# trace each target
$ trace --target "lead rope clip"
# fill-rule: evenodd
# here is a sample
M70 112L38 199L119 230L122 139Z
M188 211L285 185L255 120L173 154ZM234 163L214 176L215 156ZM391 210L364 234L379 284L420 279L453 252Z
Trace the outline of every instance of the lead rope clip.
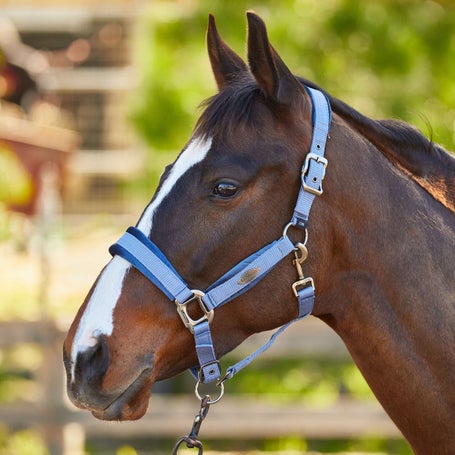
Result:
M189 436L184 436L178 440L173 450L172 455L177 455L180 448L185 443L188 449L198 448L198 455L203 455L203 446L202 442L198 440L198 435L203 421L207 415L210 407L211 401L209 395L205 395L201 400L201 404L200 409L197 415L195 416L191 430L188 435Z

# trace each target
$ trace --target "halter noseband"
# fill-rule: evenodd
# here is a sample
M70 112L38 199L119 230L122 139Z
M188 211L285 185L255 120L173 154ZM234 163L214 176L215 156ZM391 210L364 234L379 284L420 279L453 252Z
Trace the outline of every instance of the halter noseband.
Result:
M322 193L322 182L324 178L327 162L324 153L331 120L331 108L328 100L322 92L305 86L312 100L313 108L312 120L313 126L313 135L310 150L306 156L302 170L302 183L291 220L285 228L282 237L265 246L236 265L203 292L199 290L191 290L160 249L137 228L131 227L109 250L111 254L120 256L129 262L152 282L171 300L175 302L177 310L184 324L194 335L199 366L191 369L192 373L204 384L217 380L221 382L231 378L260 354L271 346L278 335L294 322L311 314L314 302L314 284L312 278L304 278L300 264L306 259L306 248L303 243L294 245L287 235L288 228L292 226L305 230L308 222L309 214L314 198ZM295 263L299 278L291 287L297 298L299 311L297 318L279 328L272 336L268 342L251 355L229 368L221 380L219 363L216 357L210 330L210 324L214 315L214 310L247 291L255 285L283 259L291 253L295 253ZM196 302L203 314L199 319L193 319L188 312L188 304Z

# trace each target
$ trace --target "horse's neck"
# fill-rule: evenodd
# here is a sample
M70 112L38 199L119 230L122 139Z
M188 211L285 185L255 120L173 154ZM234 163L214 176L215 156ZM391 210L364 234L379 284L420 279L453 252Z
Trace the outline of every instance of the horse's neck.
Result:
M455 375L455 362L453 350L455 343L455 256L453 252L455 241L455 215L436 201L413 181L396 169L374 147L359 147L353 146L352 155L334 166L338 181L333 181L324 196L332 214L338 211L333 228L333 265L321 296L321 309L334 308L330 316L322 316L342 337L357 364L381 403L418 453L435 454L455 453L454 423L455 419L455 394L453 386ZM355 171L358 179L351 179Z

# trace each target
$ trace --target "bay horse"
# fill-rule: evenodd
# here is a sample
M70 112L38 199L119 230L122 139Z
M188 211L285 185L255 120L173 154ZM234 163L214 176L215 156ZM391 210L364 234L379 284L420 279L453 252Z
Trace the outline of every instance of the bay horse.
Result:
M70 328L63 347L69 397L75 405L104 420L132 420L141 418L147 410L152 383L174 376L200 360L191 332L202 324L210 325L209 340L201 345L218 358L232 350L250 335L280 326L300 315L292 289L297 274L313 277L317 290L311 314L328 324L340 336L379 401L417 454L455 454L455 158L407 124L398 121L369 119L304 79L294 76L269 42L265 24L255 13L248 12L248 65L221 39L211 15L207 35L208 53L219 92L207 102L192 136L175 162L164 170L157 191L135 226L111 250L114 256L99 275ZM193 308L172 304L161 281L167 277L184 282L184 289L209 289L225 275L231 285L239 264L255 260L277 239L291 240L301 254L308 246L308 259L285 255L255 284L260 267L250 268L237 282L248 290L213 312L200 291L193 291ZM304 183L301 172L318 129L314 119L316 91L331 103L331 117L324 158L313 159L313 165L328 164L323 193L320 180L310 193L317 196L304 230L289 220ZM145 251L141 264L151 260L153 264L141 269L125 245L130 240ZM219 374L212 363L208 375Z

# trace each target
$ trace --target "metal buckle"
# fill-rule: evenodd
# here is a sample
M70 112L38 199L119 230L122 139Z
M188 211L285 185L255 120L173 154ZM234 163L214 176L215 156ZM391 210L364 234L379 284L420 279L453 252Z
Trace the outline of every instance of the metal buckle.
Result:
M202 365L200 365L198 372L198 381L204 383L204 377L203 373L204 369L208 367L213 365L213 366L209 371L209 375L213 376L218 369L219 372L220 370L220 364L218 360L213 360L215 361L208 362ZM215 367L218 367L216 371Z
M304 278L297 281L292 284L292 289L295 296L296 297L298 297L298 291L304 288L310 286L314 288L312 289L315 289L314 285L314 281L312 277L306 277L308 278Z
M303 189L308 192L315 195L319 196L323 193L322 184L322 180L325 178L326 168L328 164L328 160L324 157L313 152L309 152L306 157L302 174L302 181ZM321 177L321 182L318 188L314 188L306 184L305 179L307 175L309 168L310 164L310 160L314 160L317 164L322 164L324 169L323 173Z
M214 313L213 309L209 311L202 300L205 294L199 290L191 290L193 296L185 302L181 303L177 300L175 300L177 311L185 326L185 327L189 329L191 333L194 333L194 326L195 326L205 321L211 322L213 319ZM200 309L202 310L203 314L199 319L194 319L189 315L187 306L194 301L197 301Z

